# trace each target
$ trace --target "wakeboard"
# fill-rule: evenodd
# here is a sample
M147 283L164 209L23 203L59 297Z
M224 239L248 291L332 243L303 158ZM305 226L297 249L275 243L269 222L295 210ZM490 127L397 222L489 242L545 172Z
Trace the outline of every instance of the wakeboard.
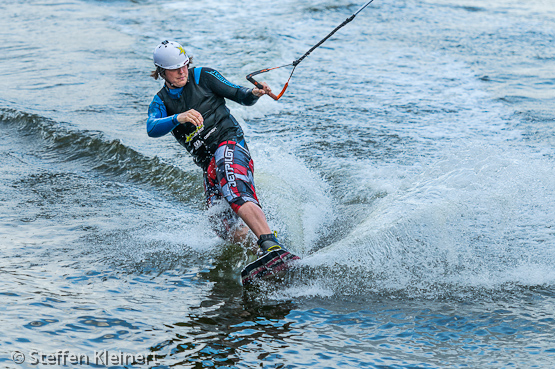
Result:
M283 275L287 270L291 268L292 264L295 260L299 260L301 258L284 249L279 249L269 252L256 260L248 264L241 272L241 280L243 286L247 286L258 280L263 280Z

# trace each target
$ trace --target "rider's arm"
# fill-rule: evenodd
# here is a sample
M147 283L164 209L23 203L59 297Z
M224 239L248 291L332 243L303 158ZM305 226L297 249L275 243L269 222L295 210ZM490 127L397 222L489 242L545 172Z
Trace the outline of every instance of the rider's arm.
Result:
M165 135L173 130L179 123L177 120L177 115L173 115L168 117L165 106L160 98L156 95L153 100L149 106L148 114L147 127L147 132L150 137L160 137Z
M230 82L226 79L217 71L213 69L203 67L200 76L200 84L206 86L217 95L224 97L243 105L250 106L254 104L258 101L258 97L252 93L252 89L236 85Z

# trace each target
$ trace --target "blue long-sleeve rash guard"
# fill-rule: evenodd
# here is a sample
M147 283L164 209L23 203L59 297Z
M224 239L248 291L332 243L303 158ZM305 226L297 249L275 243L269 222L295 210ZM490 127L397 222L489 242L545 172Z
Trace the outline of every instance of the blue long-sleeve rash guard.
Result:
M147 132L150 137L160 137L165 135L171 132L179 123L177 120L177 114L172 116L167 116L166 108L164 104L160 98L156 94L149 107L149 111L147 123Z
M207 88L217 95L230 99L242 105L252 106L259 98L252 94L252 89L233 84L225 79L220 73L213 69L202 67L193 68L193 73L189 73L189 83L192 83L191 78L195 78L195 82L201 86ZM161 137L171 132L176 126L180 124L177 120L177 114L168 117L165 105L158 95L155 95L148 109L147 132L150 137ZM169 89L169 94L178 98L181 94L184 87L176 89Z

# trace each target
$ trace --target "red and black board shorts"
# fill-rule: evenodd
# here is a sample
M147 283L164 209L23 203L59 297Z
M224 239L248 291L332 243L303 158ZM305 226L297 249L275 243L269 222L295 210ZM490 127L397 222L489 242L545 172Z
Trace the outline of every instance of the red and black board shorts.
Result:
M238 223L239 219L236 214L241 206L249 201L259 205L254 184L254 167L252 159L248 150L242 145L234 141L224 141L218 147L210 162L207 170L204 174L204 185L207 207L211 207L223 199L227 201L234 213L230 214L222 214L222 221L227 229L227 232L219 231L220 236L226 236L226 233Z

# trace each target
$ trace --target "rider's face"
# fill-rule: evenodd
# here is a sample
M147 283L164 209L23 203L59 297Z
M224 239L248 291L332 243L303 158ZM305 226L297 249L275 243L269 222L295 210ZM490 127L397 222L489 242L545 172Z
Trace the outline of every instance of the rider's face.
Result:
M188 80L188 68L187 70L188 64L180 68L171 70L165 70L165 76L167 81L171 84L170 86L174 88L179 88L184 87Z

